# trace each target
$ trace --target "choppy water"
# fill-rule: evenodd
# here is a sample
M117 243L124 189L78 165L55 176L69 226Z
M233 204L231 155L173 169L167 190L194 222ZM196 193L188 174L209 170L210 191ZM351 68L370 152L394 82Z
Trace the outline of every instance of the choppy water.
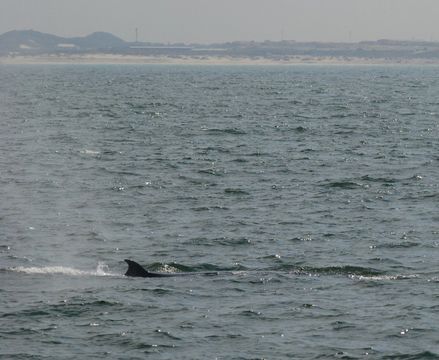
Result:
M0 358L9 359L207 359L332 359L439 359L439 214L439 67L322 67L64 66L0 66ZM221 271L220 275L177 278L134 279L124 277L124 258L131 258L156 271Z

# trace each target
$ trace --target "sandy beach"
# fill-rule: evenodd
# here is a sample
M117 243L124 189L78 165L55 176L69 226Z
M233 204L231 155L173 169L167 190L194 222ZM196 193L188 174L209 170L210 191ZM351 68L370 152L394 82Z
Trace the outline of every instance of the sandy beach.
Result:
M88 54L84 55L47 55L25 56L6 56L0 57L0 64L30 65L31 64L159 64L182 65L286 65L318 64L325 65L390 65L394 64L433 65L439 65L439 62L431 59L397 59L375 58L350 58L295 56L279 58L251 57L207 56L144 56L111 54Z

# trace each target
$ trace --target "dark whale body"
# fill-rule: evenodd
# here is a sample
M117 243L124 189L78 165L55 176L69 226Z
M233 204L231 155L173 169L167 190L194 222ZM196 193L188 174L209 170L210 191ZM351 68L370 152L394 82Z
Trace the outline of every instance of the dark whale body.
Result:
M195 275L218 275L218 272L193 272L171 273L164 273L150 272L137 263L128 259L123 260L128 264L128 269L124 276L135 277L142 277L146 278L153 277L172 277L176 276Z

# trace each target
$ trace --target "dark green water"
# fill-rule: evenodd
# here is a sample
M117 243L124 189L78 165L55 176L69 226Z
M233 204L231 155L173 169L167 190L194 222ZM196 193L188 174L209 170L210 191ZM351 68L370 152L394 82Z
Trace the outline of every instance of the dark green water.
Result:
M288 67L97 66L0 66L0 357L4 359L261 359L439 359L438 325L439 321L439 67L384 67L300 66ZM124 258L130 258L155 271L220 271L220 275L177 278L133 279L124 277Z

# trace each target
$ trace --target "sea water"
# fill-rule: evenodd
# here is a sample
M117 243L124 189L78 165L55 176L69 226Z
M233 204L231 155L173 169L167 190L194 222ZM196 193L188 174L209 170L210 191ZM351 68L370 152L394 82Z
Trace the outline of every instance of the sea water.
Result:
M57 65L19 66L1 65L0 78L0 358L5 359L332 359L439 359L439 212L439 67L404 66L265 66ZM127 257L154 271L188 272L217 271L219 275L145 279L124 277Z

